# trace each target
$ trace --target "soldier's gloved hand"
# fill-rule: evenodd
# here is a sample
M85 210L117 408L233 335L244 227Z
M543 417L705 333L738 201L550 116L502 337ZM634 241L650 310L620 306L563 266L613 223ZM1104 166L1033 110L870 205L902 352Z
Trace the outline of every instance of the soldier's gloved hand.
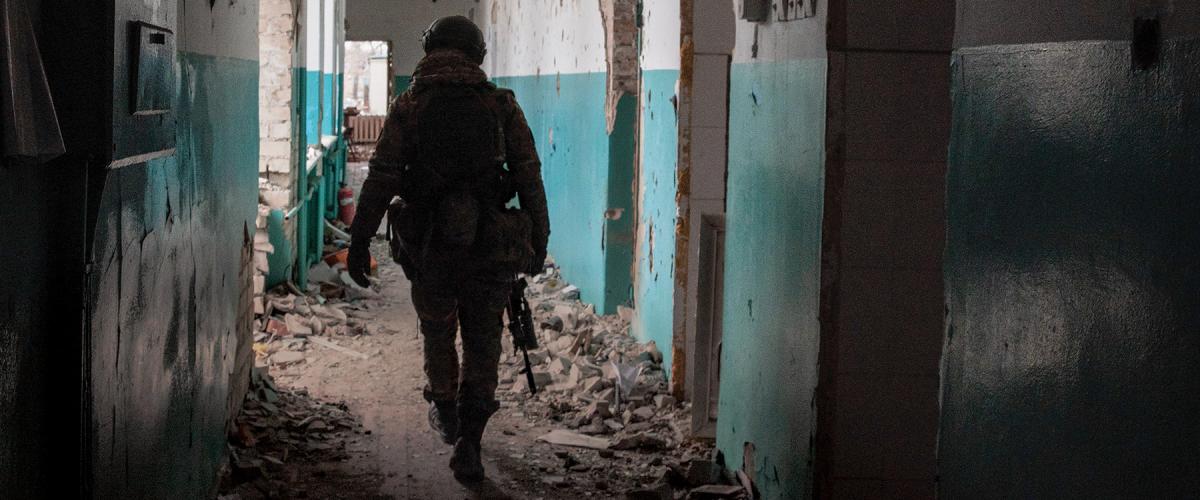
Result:
M541 274L544 270L547 254L544 250L540 252L535 252L535 255L531 258L529 266L526 272L527 275L534 276Z
M351 244L347 259L347 266L350 277L360 286L365 288L369 287L370 283L366 276L370 273L370 265L371 257L369 249L369 240L365 241L354 239Z

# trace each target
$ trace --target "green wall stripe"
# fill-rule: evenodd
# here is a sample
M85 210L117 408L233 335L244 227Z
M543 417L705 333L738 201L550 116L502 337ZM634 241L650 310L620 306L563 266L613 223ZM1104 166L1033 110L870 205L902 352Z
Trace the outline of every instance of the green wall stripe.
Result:
M732 65L730 87L729 164L723 338L717 444L730 469L741 469L745 443L755 446L755 483L766 499L808 499L811 490L810 445L815 421L814 392L817 383L819 262L823 191L826 59L811 59L766 63L740 63Z
M180 76L177 123L177 151L174 156L107 172L95 235L97 268L91 279L93 407L98 410L93 457L98 498L202 498L211 491L225 450L225 424L239 317L243 241L254 236L257 201L258 153L258 62L179 52ZM126 481L122 478L155 478L151 481Z
M643 72L642 105L642 155L639 192L641 197L638 214L638 227L636 283L634 300L637 311L632 327L635 335L642 341L655 341L664 356L664 365L669 373L672 360L674 301L675 240L678 148L678 132L676 111L671 99L680 74L679 70L652 70Z
M605 252L632 252L632 245L608 244L605 239L605 212L611 206L608 197L610 183L627 175L621 171L611 176L613 145L607 132L604 107L606 78L604 73L507 77L496 78L496 84L514 90L532 129L542 163L549 204L552 230L550 251L562 268L564 277L581 289L583 300L595 304L600 312L613 312L618 304L628 301L631 283L628 267L624 273L608 272L609 259Z

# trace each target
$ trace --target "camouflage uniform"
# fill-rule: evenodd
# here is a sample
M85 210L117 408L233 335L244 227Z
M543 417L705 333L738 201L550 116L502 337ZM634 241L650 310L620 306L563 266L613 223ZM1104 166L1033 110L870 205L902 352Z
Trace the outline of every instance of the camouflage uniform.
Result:
M514 273L495 271L485 262L453 262L435 259L426 262L412 284L412 296L424 339L424 362L428 383L425 390L426 399L442 407L457 401L459 424L464 433L469 426L463 415L484 421L499 407L495 399L503 312ZM538 157L531 131L512 92L492 85L477 64L456 50L437 50L426 56L414 71L412 87L394 100L369 166L370 172L361 190L357 214L351 230L355 246L368 242L375 233L393 197L401 192L399 172L415 158L413 140L422 125L416 121L417 94L426 85L460 85L483 86L494 102L503 131L508 177L522 207L532 218L532 245L536 261L544 259L549 230L546 201ZM461 324L464 351L461 369L455 346L455 333Z

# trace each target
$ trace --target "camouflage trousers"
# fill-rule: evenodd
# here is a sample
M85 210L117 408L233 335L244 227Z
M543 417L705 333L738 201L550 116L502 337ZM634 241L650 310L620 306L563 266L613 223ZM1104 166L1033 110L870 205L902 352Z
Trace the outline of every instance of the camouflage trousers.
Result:
M445 402L456 401L460 407L466 406L490 414L499 404L495 401L504 313L512 280L496 276L478 275L436 284L414 283L412 289L413 304L420 320L420 328L424 342L424 370L428 378L424 396L430 402ZM461 363L455 343L460 326L463 349Z

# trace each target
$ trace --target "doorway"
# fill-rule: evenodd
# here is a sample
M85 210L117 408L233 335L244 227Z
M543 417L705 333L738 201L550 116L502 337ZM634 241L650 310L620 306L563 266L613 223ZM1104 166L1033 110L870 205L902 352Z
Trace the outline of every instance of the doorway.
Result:
M679 128L679 168L688 185L680 185L679 208L685 220L681 227L687 228L687 239L681 238L676 252L686 265L686 271L676 278L676 308L682 311L682 338L676 340L676 345L686 345L686 365L679 372L687 375L680 387L693 402L692 429L696 437L715 438L722 338L725 255L726 176L728 161L729 76L737 25L732 5L693 16L693 1L684 1L681 8L682 37L695 41L690 47L684 44L680 89L681 122Z
M345 46L345 85L344 106L349 113L352 109L364 116L385 115L393 92L392 85L390 56L391 52L390 41L346 41Z
M369 156L369 148L375 143L382 129L390 103L396 91L392 76L392 47L389 41L376 40L372 41L345 41L345 90L343 106L345 117L349 161L365 161Z

